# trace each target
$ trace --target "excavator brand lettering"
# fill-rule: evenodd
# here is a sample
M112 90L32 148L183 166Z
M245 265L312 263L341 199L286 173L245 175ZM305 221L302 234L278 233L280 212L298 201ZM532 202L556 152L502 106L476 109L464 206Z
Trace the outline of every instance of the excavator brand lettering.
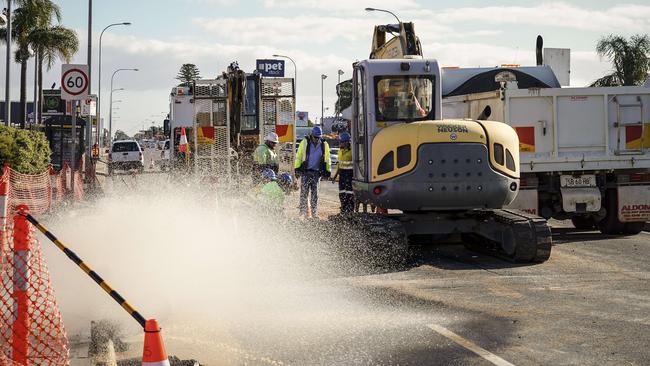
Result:
M469 129L465 126L459 125L438 125L437 128L437 132L440 133L469 133Z

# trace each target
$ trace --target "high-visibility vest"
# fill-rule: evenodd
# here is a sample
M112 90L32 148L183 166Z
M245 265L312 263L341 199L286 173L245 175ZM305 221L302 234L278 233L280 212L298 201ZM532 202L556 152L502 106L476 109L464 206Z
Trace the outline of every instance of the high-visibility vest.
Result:
M296 155L296 159L294 165L294 169L305 171L307 167L308 160L311 147L311 144L306 136L300 143ZM331 173L331 161L329 145L325 140L321 140L322 158L320 170Z
M272 181L263 185L259 191L258 198L264 206L268 207L272 207L281 208L284 203L285 193L276 181Z
M274 150L270 149L267 145L263 143L258 146L254 152L253 157L254 162L259 165L278 165L277 155Z
M350 170L353 169L352 154L352 153L351 149L345 149L341 148L339 151L338 156L338 169L346 170Z

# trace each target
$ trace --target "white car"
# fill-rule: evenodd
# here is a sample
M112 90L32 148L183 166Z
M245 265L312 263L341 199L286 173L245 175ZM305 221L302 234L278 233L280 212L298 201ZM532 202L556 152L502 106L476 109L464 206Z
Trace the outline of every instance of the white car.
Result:
M112 146L108 156L108 172L110 176L115 170L122 170L126 171L135 169L141 172L144 170L144 159L142 150L137 141L131 140L125 140L121 141L115 141Z
M333 147L329 149L331 150L330 151L331 165L333 166L337 166L338 162L338 156L339 148L337 147Z

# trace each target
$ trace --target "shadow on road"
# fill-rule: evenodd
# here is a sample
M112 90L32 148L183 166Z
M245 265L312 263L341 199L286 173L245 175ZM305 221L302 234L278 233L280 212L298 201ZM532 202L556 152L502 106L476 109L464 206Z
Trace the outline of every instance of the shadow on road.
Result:
M554 245L560 245L584 242L605 241L616 239L623 239L627 237L624 235L609 235L603 234L597 231L588 231L571 228L553 228L552 231Z

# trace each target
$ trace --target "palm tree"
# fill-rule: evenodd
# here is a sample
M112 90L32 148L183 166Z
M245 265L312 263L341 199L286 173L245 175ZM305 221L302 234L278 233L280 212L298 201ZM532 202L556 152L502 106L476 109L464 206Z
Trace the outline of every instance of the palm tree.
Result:
M48 72L58 59L69 63L73 56L77 51L79 47L79 41L75 31L60 25L54 26L49 26L37 29L30 34L30 42L38 61L37 72L39 101L42 97L43 83L43 65L45 62ZM41 116L42 108L41 102L38 106L39 111L38 115Z
M20 108L19 123L23 129L25 126L27 93L27 62L32 55L31 51L32 47L31 41L33 32L49 27L53 18L59 23L61 19L61 13L59 5L55 4L50 0L9 0L16 2L19 6L12 15L12 39L16 42L17 48L15 54L15 61L21 65L20 86ZM6 27L0 30L0 42L6 39Z
M591 86L629 86L642 84L647 79L650 66L650 37L647 35L634 35L628 40L621 36L610 35L600 39L597 44L596 50L599 56L608 58L612 63L615 70L611 73L602 77L591 84Z

